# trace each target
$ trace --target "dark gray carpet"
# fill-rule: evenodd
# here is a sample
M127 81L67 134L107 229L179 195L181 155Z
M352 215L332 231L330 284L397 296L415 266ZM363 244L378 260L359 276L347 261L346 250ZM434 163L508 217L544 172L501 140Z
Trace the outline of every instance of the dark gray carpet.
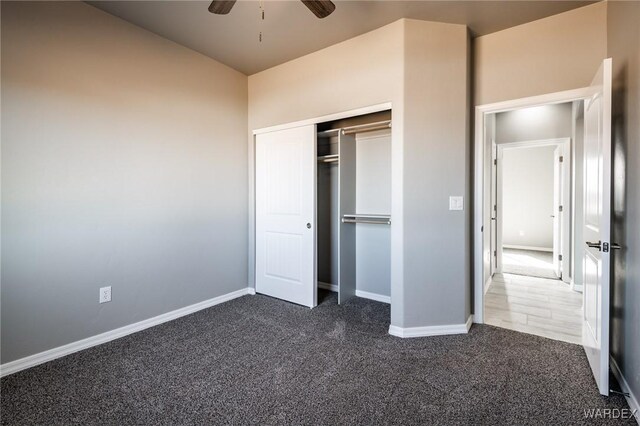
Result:
M357 298L340 307L332 293L313 311L263 296L248 296L1 379L1 423L8 425L45 424L125 424L172 425L183 424L423 424L427 425L486 424L585 424L584 410L596 408L628 408L623 396L600 397L581 347L489 326L474 326L468 335L404 339L388 336L389 305ZM634 420L615 420L615 424L635 424Z

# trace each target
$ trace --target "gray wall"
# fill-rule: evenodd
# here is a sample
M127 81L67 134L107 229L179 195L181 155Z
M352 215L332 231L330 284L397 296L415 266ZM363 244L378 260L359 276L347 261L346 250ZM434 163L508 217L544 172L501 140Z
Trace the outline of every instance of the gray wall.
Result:
M640 20L640 2L608 1L608 53L613 59L613 69L614 87L612 123L613 133L613 189L612 240L622 245L623 249L612 253L611 346L611 352L628 383L636 399L640 399L640 344L638 338L640 334L640 66L640 32L638 24Z
M1 359L4 363L247 287L247 184L246 169L247 77L210 59L136 27L81 2L2 3L2 229ZM111 284L114 301L98 305L98 288Z
M500 144L527 141L563 138L568 138L572 137L572 103L560 103L562 104L548 105L537 107L527 108L496 114L496 143Z
M404 101L403 194L404 307L405 311L403 321L405 327L464 324L470 314L471 240L470 163L471 151L468 125L469 121L468 60L469 39L466 26L407 20L405 35ZM448 210L450 195L464 196L465 204L463 212Z

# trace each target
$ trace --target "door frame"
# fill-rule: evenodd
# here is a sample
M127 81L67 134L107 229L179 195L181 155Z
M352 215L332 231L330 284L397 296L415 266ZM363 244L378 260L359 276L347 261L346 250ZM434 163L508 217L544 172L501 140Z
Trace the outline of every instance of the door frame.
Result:
M492 165L485 162L486 130L485 121L488 115L523 108L584 100L590 97L592 92L589 87L570 90L482 105L475 106L474 153L474 197L473 220L473 275L474 313L473 318L475 323L484 323L484 295L487 289L486 284L483 280L484 274L484 264L483 255L485 247L483 238L485 221L484 211L486 204L490 200L485 200L484 193L485 182L484 175L486 168ZM487 230L489 233L490 225Z
M560 188L554 188L554 197L556 189L560 191L560 203L563 207L560 223L558 253L563 257L560 280L569 284L571 273L570 255L571 241L571 224L575 219L574 209L568 209L571 202L571 166L573 160L571 156L571 138L550 139L513 142L497 144L497 165L492 167L492 174L496 174L496 204L497 208L496 221L496 246L490 249L496 250L497 266L495 272L500 273L502 269L503 247L503 233L502 172L502 161L504 150L523 148L531 148L547 146L554 146L560 148L563 159Z

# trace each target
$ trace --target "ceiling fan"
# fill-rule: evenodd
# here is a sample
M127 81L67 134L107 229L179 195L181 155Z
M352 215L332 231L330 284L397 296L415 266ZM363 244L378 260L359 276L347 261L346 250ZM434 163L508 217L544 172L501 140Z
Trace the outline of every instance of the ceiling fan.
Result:
M330 15L335 9L335 4L329 0L301 0L304 5L317 17L321 19ZM208 8L209 12L216 14L223 15L228 14L231 10L236 2L236 0L214 0Z

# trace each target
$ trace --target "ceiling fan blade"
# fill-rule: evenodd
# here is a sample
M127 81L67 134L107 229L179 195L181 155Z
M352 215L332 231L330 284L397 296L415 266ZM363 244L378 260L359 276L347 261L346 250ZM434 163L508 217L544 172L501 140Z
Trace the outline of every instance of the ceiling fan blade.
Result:
M225 15L229 13L235 4L236 0L213 0L208 8L209 12L221 15Z
M317 17L321 19L326 17L330 15L334 11L336 7L332 1L328 0L301 0L308 9Z

